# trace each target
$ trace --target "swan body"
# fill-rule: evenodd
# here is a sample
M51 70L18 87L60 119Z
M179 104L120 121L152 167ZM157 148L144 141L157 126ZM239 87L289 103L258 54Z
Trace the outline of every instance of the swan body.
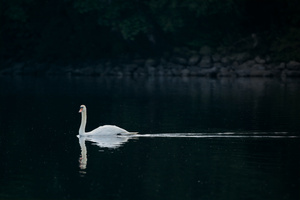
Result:
M79 113L81 113L81 124L79 130L79 135L83 136L98 135L129 135L134 134L136 133L126 131L126 130L121 128L114 125L107 125L101 126L89 132L85 132L85 129L87 121L87 109L85 105L81 105L80 108Z
M85 132L84 134L89 135L115 135L130 134L129 132L124 129L121 128L114 125L102 125L104 126L99 126L99 127L89 132Z

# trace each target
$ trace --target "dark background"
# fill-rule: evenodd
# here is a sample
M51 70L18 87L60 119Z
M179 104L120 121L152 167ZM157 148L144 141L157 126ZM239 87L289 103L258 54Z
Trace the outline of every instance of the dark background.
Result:
M296 0L229 0L225 1L211 0L162 0L158 1L154 0L145 1L133 0L8 0L0 0L0 62L32 61L47 62L68 62L87 61L107 58L159 56L173 50L178 47L191 49L198 51L204 44L216 49L228 46L235 51L243 51L240 41L249 41L256 37L258 44L253 51L262 55L271 55L273 60L284 61L295 59L299 60L300 17L300 2Z

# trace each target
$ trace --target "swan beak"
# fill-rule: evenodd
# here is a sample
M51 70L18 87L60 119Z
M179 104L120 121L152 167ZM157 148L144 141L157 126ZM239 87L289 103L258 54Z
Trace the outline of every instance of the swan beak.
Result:
M83 109L84 108L80 108L79 113L81 113Z

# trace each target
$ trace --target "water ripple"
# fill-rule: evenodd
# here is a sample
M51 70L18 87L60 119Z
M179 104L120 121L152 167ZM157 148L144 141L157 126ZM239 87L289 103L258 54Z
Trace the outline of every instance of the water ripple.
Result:
M219 133L167 133L147 134L140 134L135 136L138 137L161 137L180 138L299 138L300 136L295 134L296 133L282 132L221 132Z

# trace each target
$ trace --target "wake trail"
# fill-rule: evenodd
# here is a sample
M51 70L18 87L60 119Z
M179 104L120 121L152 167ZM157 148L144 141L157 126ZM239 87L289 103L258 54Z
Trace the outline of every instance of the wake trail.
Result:
M166 133L146 134L138 134L134 136L137 137L148 137L153 138L157 137L170 138L299 138L300 136L295 134L293 134L286 132L224 132L222 133Z

